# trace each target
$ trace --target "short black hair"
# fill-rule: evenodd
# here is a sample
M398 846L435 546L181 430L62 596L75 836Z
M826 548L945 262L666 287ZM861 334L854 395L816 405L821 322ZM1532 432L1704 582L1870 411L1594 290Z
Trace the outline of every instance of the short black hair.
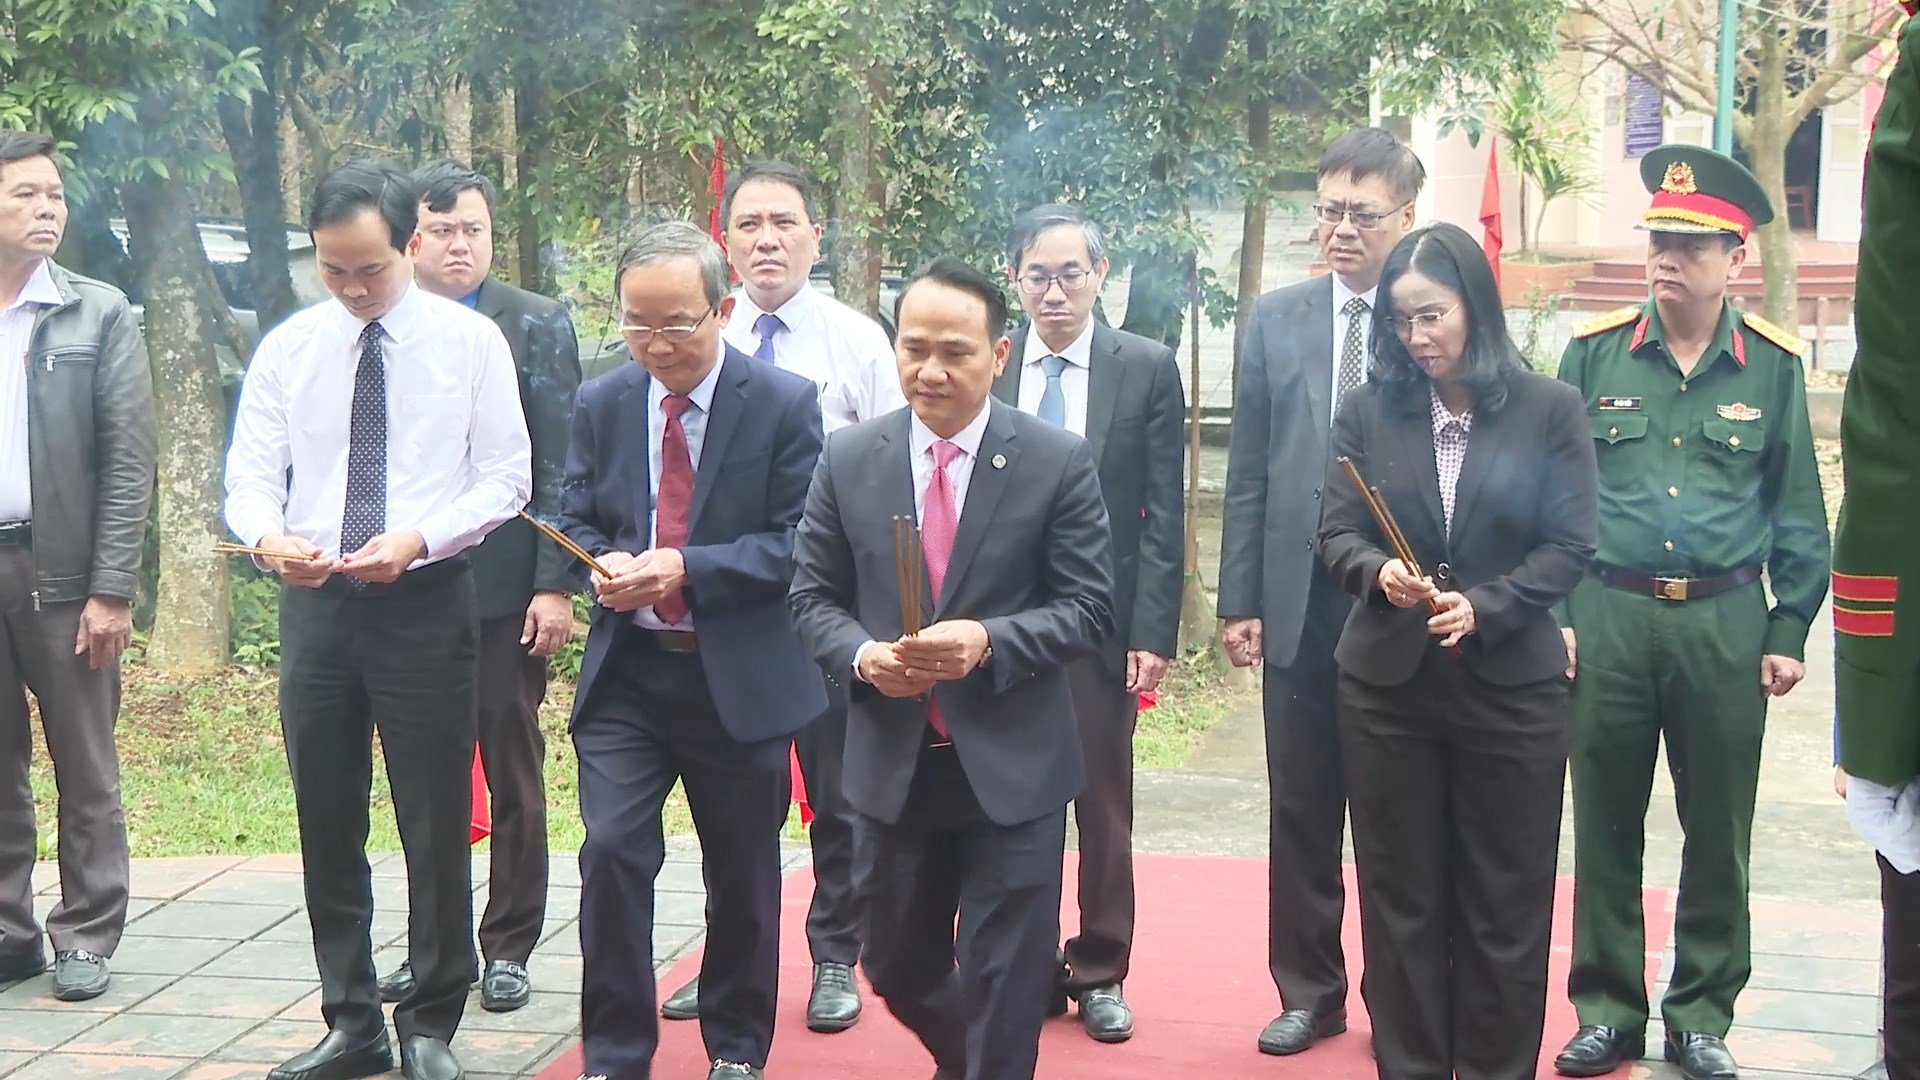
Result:
M339 166L323 176L313 191L307 223L310 236L321 227L349 222L369 210L377 212L388 228L392 246L403 253L417 225L420 198L417 188L407 173L391 162L376 160L362 160Z
M57 144L51 136L17 129L0 129L0 168L12 163L36 157L44 156L53 160Z
M1427 413L1430 377L1416 364L1395 330L1392 291L1397 280L1412 270L1460 296L1469 331L1461 361L1463 382L1473 394L1474 409L1495 413L1504 405L1509 377L1525 366L1507 328L1503 303L1490 265L1479 243L1463 229L1450 223L1434 223L1411 232L1392 249L1384 263L1374 306L1371 340L1373 363L1369 376L1392 405L1403 413Z
M798 167L787 162L774 160L748 161L729 177L723 196L721 222L723 229L731 226L731 209L738 190L747 183L757 181L779 183L790 187L801 196L809 223L818 223L820 219L814 183L810 177Z
M1336 138L1323 152L1317 167L1317 178L1323 180L1330 176L1347 175L1356 180L1377 176L1385 180L1403 204L1416 198L1425 184L1426 170L1417 155L1391 132L1379 127L1369 127L1350 131Z
M1091 263L1086 269L1093 270L1107 257L1107 246L1101 230L1082 210L1067 204L1048 204L1029 209L1016 218L1009 232L1007 243L1007 264L1016 272L1022 267L1025 251L1044 233L1058 227L1076 227L1082 231Z
M422 166L412 174L412 180L420 194L420 202L433 212L444 213L451 211L461 194L467 191L479 191L490 214L494 208L497 194L495 186L487 176L455 160L441 159Z
M896 299L893 322L898 326L900 309L906 297L914 287L924 281L931 281L973 295L984 303L987 309L986 327L990 341L997 341L1005 336L1008 323L1009 306L998 282L957 257L943 255L933 259L915 271Z

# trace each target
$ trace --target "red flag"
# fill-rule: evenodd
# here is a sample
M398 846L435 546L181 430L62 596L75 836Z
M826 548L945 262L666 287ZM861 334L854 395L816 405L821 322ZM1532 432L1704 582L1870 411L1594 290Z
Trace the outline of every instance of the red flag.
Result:
M1500 285L1501 273L1501 253L1503 245L1501 203L1498 169L1497 141L1490 136L1488 162L1479 214L1479 219L1484 228L1483 249L1490 264L1496 285Z
M815 817L807 795L804 778L797 755L797 745L790 748L791 800L799 805L801 825L810 824Z
M491 835L491 819L489 795L483 763L477 746L472 763L471 790L470 845Z
M709 215L709 229L711 237L724 248L725 244L725 231L721 216L721 208L726 182L726 172L724 162L724 140L716 137L714 144L714 151L710 174L710 190L714 200Z

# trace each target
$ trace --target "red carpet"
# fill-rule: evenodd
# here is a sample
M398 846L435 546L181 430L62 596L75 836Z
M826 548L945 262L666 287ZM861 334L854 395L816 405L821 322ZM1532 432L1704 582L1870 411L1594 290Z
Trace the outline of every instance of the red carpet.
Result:
M1369 1027L1359 992L1360 940L1350 866L1345 938L1352 979L1349 1031L1302 1056L1282 1059L1258 1054L1255 1036L1278 1010L1276 993L1266 969L1266 861L1242 858L1143 856L1136 861L1139 930L1127 995L1136 1015L1136 1036L1126 1044L1105 1047L1088 1040L1072 1015L1050 1022L1043 1038L1039 1075L1046 1080L1171 1080L1215 1076L1295 1077L1332 1080L1375 1076L1367 1039ZM870 996L858 1027L839 1035L818 1035L804 1029L804 1010L812 972L803 929L812 876L804 869L788 878L783 899L781 1013L768 1071L770 1080L922 1080L933 1072L923 1047ZM1570 943L1570 883L1563 879L1557 901L1544 1063L1576 1025L1564 994ZM704 1077L707 1066L696 1022L662 1022L663 1044L653 1072L662 1080ZM1663 891L1647 891L1650 982L1671 925L1670 899ZM576 1080L581 1066L577 1049L539 1075L538 1080ZM665 991L697 972L698 954L685 957L661 983ZM1068 923L1072 923L1072 852L1068 852Z

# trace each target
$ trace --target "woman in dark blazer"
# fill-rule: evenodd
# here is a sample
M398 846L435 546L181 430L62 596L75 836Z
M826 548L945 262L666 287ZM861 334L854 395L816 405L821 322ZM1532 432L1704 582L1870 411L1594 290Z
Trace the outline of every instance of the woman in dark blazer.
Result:
M1357 863L1365 964L1363 992L1372 1019L1378 1071L1383 1080L1521 1080L1535 1076L1545 1010L1548 955L1569 719L1566 652L1551 609L1583 576L1596 548L1597 468L1582 400L1574 388L1528 370L1508 335L1497 287L1480 246L1460 228L1442 223L1411 233L1389 254L1377 294L1371 373L1338 407L1320 540L1332 576L1357 599L1337 647L1337 704ZM1426 577L1414 577L1393 552L1338 458L1350 457L1391 508Z

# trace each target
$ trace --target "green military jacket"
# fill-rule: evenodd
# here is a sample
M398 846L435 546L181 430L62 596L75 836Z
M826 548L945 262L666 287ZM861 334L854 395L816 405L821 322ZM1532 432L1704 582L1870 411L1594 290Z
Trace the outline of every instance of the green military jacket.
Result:
M1560 377L1582 390L1597 451L1600 499L1599 563L1654 576L1709 577L1763 563L1775 599L1763 647L1767 654L1802 658L1809 628L1826 595L1829 573L1829 536L1810 427L1798 341L1769 323L1725 305L1717 338L1687 378L1664 347L1656 304L1648 302L1594 318L1577 329L1563 356Z
M1885 784L1898 784L1920 773L1920 618L1911 604L1920 590L1920 383L1920 322L1913 300L1920 279L1920 73L1914 67L1914 51L1920 48L1920 21L1909 21L1901 37L1901 54L1889 78L1869 145L1855 302L1857 352L1845 395L1841 429L1846 492L1835 541L1833 582L1836 667L1835 676L1840 762L1850 774Z

